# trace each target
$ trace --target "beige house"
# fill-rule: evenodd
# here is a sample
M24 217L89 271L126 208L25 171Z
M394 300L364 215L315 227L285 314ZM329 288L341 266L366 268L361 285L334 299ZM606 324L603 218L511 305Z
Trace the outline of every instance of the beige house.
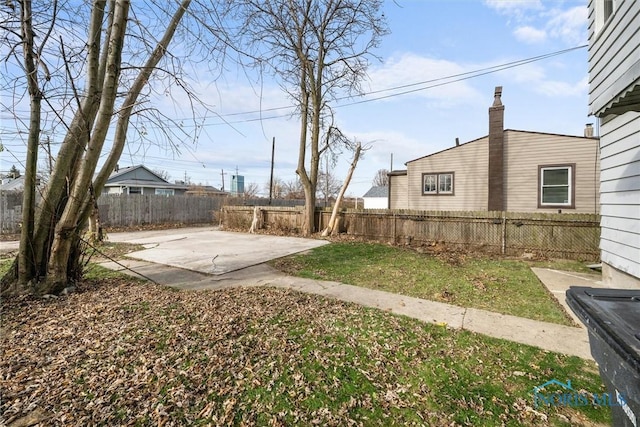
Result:
M638 29L640 21L640 0L589 0L589 112L599 119L601 158L600 188L601 200L601 235L600 244L604 283L616 287L640 288L640 38Z
M393 171L389 174L390 190L390 209L535 212L599 213L599 156L598 139L592 136L593 128L588 124L584 136L573 136L527 131L504 129L504 107L501 102L502 87L496 87L493 104L489 110L489 135L407 162L405 171Z

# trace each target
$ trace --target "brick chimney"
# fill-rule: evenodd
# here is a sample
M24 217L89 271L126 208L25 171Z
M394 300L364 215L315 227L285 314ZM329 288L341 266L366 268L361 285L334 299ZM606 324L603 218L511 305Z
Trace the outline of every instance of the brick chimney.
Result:
M502 87L498 85L495 89L493 105L489 109L489 133L488 180L488 211L500 211L504 210L504 200L503 202L504 188L503 157L504 133L504 107L501 101Z

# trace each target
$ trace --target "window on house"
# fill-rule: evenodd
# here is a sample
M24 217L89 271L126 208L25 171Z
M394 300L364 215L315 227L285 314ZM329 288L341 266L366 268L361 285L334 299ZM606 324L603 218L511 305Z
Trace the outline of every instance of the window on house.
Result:
M604 14L603 18L605 23L613 13L614 9L614 0L604 0Z
M434 195L441 194L452 195L454 187L454 172L445 172L443 173L427 173L423 174L423 195Z
M140 187L129 187L128 190L128 194L142 194L142 188Z
M599 1L595 1L595 32L599 33L614 13L616 9L616 0L601 0Z
M437 184L437 175L429 174L425 174L423 177L423 193L428 194L436 194L438 189Z
M158 188L156 189L155 190L155 194L158 195L169 196L173 196L174 194L174 189L168 189Z
M555 165L553 166L540 166L539 171L539 180L540 184L539 193L539 207L562 207L573 208L574 204L574 175L575 165Z

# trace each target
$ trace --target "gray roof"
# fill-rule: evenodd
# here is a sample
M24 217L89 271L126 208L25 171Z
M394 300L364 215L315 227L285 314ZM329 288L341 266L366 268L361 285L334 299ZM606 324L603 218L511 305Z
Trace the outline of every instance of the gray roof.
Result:
M388 187L386 186L374 186L366 192L362 197L388 197Z
M13 179L9 180L8 178L3 178L4 183L0 185L0 191L5 192L13 191L20 192L24 190L25 176L21 175L20 177ZM39 186L44 182L40 176L36 176L36 185Z

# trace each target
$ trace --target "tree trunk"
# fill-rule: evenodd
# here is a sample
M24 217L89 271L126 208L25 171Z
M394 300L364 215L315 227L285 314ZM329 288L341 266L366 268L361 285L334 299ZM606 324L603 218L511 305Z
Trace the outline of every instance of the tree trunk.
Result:
M38 211L33 240L36 268L32 280L37 282L46 275L53 237L53 230L66 206L69 187L72 183L80 162L82 152L88 139L99 106L102 83L105 68L107 49L103 49L103 61L100 56L102 25L105 10L106 0L96 0L93 6L89 27L87 66L87 95L81 100L66 134L57 157L55 167L51 175L43 196L41 205ZM109 13L108 37L111 32L110 25L113 21L113 13ZM110 11L115 0L110 0Z
M107 42L107 47L109 54L107 58L106 70L99 109L96 117L93 132L77 175L72 183L70 190L70 196L60 219L55 228L53 242L47 268L47 281L52 292L65 288L68 281L69 267L74 267L77 263L70 259L73 244L84 223L79 222L80 216L105 139L108 132L117 94L120 71L121 56L124 43L128 13L130 4L129 0L116 0L111 34Z
M302 54L300 58L301 68L300 82L301 98L300 104L301 106L301 120L300 129L298 166L296 171L303 189L305 197L305 204L302 228L301 233L306 236L311 234L313 229L315 204L311 205L312 198L314 194L314 189L312 189L312 182L307 172L306 165L306 152L308 125L309 107L309 93L307 87L307 77L306 58Z
M324 237L331 235L337 234L337 214L340 208L341 203L347 188L349 184L358 161L360 157L361 151L361 145L362 144L358 143L354 155L353 159L348 171L347 175L338 195L332 211L332 213L329 221L327 227L323 230L322 235Z
M22 224L18 262L18 286L26 287L33 277L35 270L33 235L35 224L35 193L37 166L37 153L40 135L41 93L38 82L37 66L34 48L34 37L31 5L30 1L20 1L22 24L21 28L24 52L24 61L27 77L28 90L30 98L30 117L29 132L27 144L27 156L25 168L22 213Z

